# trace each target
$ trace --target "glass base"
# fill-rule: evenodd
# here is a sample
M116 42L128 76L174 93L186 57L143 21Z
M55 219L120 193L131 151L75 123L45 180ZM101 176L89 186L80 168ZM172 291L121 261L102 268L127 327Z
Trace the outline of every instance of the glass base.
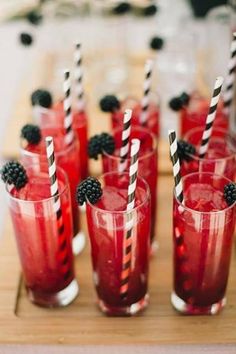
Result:
M79 293L79 286L75 278L66 288L62 290L57 293L50 294L39 294L34 292L28 288L27 290L30 301L40 306L45 307L61 307L69 305L77 296Z
M98 304L101 310L106 314L110 316L130 316L135 315L146 308L149 302L149 296L147 293L141 300L129 306L121 307L110 306L103 301L104 300L98 299Z
M171 302L174 308L179 312L183 314L190 315L214 315L221 311L226 304L226 298L224 298L220 301L209 306L204 307L188 304L178 297L175 292L172 292L171 297Z
M85 234L81 231L75 236L74 236L72 240L72 244L73 254L76 255L80 254L83 250L85 248L86 240Z

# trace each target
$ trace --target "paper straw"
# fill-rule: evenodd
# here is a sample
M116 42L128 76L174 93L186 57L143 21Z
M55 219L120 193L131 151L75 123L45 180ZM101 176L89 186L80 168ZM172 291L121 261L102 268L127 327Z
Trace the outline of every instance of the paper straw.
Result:
M199 157L202 158L204 157L207 151L212 131L212 128L216 114L218 102L219 102L220 94L223 82L223 78L221 77L217 77L215 84L213 93L211 101L208 115L206 121L206 125L203 134L200 148L199 149Z
M174 180L175 186L176 198L180 201L178 202L183 203L183 189L182 180L180 172L180 164L177 147L177 143L176 132L173 130L169 130L168 135L169 135L170 151L171 158L173 169Z
M64 121L64 126L66 133L65 140L67 145L69 145L73 142L74 136L74 132L72 128L72 120L71 101L71 89L70 74L69 70L65 70L64 73L64 81L63 85L64 93L64 110L65 114Z
M149 59L149 60L146 61L145 66L145 78L143 86L144 91L143 93L143 97L141 103L141 109L140 122L143 126L144 125L147 123L147 116L149 105L150 95L151 83L151 79L153 67L153 61Z
M234 93L235 70L236 69L236 32L233 33L233 38L231 43L230 54L230 59L228 65L228 73L225 82L225 87L223 95L224 111L227 115L228 113L229 115L232 104Z
M120 156L121 160L119 166L119 172L124 172L127 165L127 161L129 150L129 143L131 127L132 110L128 109L127 109L124 114L123 122L122 141L122 145L120 151Z
M57 176L56 171L56 166L54 152L54 146L52 137L49 136L45 138L47 158L48 162L48 169L51 186L50 187L51 196L54 197L54 201L53 208L56 215L57 221L58 237L59 243L59 247L60 259L62 267L64 278L67 279L71 274L70 267L68 263L69 261L69 257L67 251L67 242L66 238L64 234L64 224L63 220L61 207L59 193Z
M80 43L76 43L74 56L75 68L75 72L74 70L75 76L75 84L77 99L77 105L79 112L84 111L84 95L83 82L82 63L81 45Z
M126 231L126 234L124 242L124 247L122 263L121 284L120 290L120 294L123 299L127 297L128 294L129 280L131 269L131 264L132 242L132 236L133 218L132 213L127 213L127 219L125 227ZM140 147L140 140L136 139L132 139L131 152L130 154L131 160L129 171L129 181L128 192L127 209L126 207L127 212L131 211L135 205L135 193L137 180L138 162L138 155Z

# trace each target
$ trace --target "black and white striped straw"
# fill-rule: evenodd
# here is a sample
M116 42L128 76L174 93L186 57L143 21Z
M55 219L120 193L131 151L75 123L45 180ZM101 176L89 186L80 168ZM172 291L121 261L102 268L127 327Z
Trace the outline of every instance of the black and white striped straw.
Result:
M145 64L145 77L143 87L143 97L141 103L141 108L140 123L143 125L145 125L147 121L147 118L149 106L150 97L151 83L152 74L153 66L153 61L149 59L148 59Z
M183 203L183 187L182 180L180 172L180 163L178 153L177 141L176 132L173 130L169 130L168 135L169 135L170 153L173 169L174 180L176 197L179 201L181 203Z
M45 138L46 147L46 151L48 163L48 169L50 181L50 189L51 195L54 199L53 209L56 215L57 223L58 234L59 248L61 267L63 275L66 280L71 274L69 262L69 257L67 251L67 242L66 238L64 234L64 225L60 201L58 184L55 159L53 138L49 136Z
M125 227L126 235L124 240L122 264L121 281L120 294L122 299L126 298L128 294L129 282L130 274L131 270L132 252L132 238L133 218L132 213L127 213L127 219ZM135 193L137 181L138 165L138 157L140 146L140 139L132 139L131 144L131 151L130 155L131 161L129 171L129 181L128 192L127 209L126 207L127 212L131 211L135 205Z
M124 114L123 122L122 141L122 145L120 151L120 158L121 158L119 166L119 172L124 172L126 168L127 164L127 160L129 152L129 143L131 127L132 110L128 109L127 109Z
M206 124L202 137L201 145L199 149L199 157L202 158L204 157L207 151L212 131L212 128L216 114L218 102L219 102L220 95L223 82L223 77L217 77L216 79L212 97L210 104L209 112L206 120Z
M74 58L75 66L74 72L75 80L75 85L77 101L77 107L80 112L83 111L84 111L84 96L83 81L82 62L82 58L81 45L78 41L75 46Z
M231 43L230 54L230 59L228 65L228 72L225 81L223 96L224 110L224 111L227 115L231 112L230 111L232 104L234 93L235 70L236 69L236 32L233 33L233 38Z
M71 105L72 107L71 96L71 87L70 74L69 70L65 70L64 73L64 81L63 85L64 93L64 111L65 115L64 120L64 127L66 132L65 139L67 145L69 145L73 142L74 136L74 132L72 126L72 110Z

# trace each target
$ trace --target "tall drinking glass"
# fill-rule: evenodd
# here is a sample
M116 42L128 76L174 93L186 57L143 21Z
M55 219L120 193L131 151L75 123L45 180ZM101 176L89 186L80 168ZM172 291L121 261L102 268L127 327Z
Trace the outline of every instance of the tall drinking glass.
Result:
M62 306L68 305L78 295L78 285L74 274L72 249L71 244L73 232L70 193L68 181L64 171L59 168L57 170L57 175L59 187L59 194L63 223L64 227L62 233L59 233L56 213L54 212L55 197L51 197L50 190L50 181L46 165L27 165L26 170L28 177L28 182L22 189L18 190L9 185L6 186L11 217L14 228L17 245L25 283L29 299L36 304L47 307Z
M102 311L110 315L134 315L148 305L148 280L150 233L150 192L147 183L140 177L137 178L137 187L135 193L135 208L128 212L126 211L127 201L127 195L129 180L129 174L113 172L102 175L100 179L103 190L103 194L100 200L94 206L87 201L86 209L88 228L91 245L91 253L92 259L94 284L96 288L99 305ZM129 274L127 296L122 298L120 290L123 283L121 279L122 266L127 257L130 257L130 261ZM131 220L132 230L130 241L130 252L127 254L126 241L128 226L127 220Z
M227 285L229 270L233 237L235 226L235 203L229 207L223 197L224 186L232 181L224 177L210 173L194 173L183 177L184 203L180 203L174 195L173 218L174 265L174 287L171 299L173 305L179 312L187 314L215 314L225 305L226 301L225 293Z
M80 227L80 223L79 212L75 197L77 184L80 182L80 173L79 175L80 168L78 151L79 149L78 142L76 138L74 140L69 146L66 145L64 135L54 128L49 128L45 129L40 129L43 137L49 136L53 136L54 140L55 156L57 166L61 167L66 173L68 177L71 195L72 210L73 222L73 248L74 254L78 254L84 248L85 240L85 236ZM42 139L38 145L29 144L25 145L21 142L20 152L21 158L22 163L27 166L33 163L40 165L47 162L46 149L44 139Z

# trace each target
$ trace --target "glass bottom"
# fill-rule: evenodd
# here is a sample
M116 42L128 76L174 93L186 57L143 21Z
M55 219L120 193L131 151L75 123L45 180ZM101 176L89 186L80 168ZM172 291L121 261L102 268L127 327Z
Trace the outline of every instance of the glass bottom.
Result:
M66 288L56 293L42 295L42 293L39 294L34 292L30 289L28 288L27 290L28 296L31 302L40 306L45 307L61 307L69 305L77 296L79 293L79 286L75 278Z
M220 301L209 306L202 307L200 306L192 305L188 304L178 297L175 292L172 292L171 297L171 302L174 308L179 312L183 314L190 315L214 315L218 313L223 309L226 304L226 298L224 298Z
M107 304L102 300L98 298L98 304L102 312L110 316L131 316L135 315L146 308L149 302L149 296L147 293L142 299L135 303L130 305L131 306L119 307L111 306Z
M74 236L72 240L72 244L73 254L76 255L80 254L83 250L85 248L86 240L85 234L81 231L79 233Z

